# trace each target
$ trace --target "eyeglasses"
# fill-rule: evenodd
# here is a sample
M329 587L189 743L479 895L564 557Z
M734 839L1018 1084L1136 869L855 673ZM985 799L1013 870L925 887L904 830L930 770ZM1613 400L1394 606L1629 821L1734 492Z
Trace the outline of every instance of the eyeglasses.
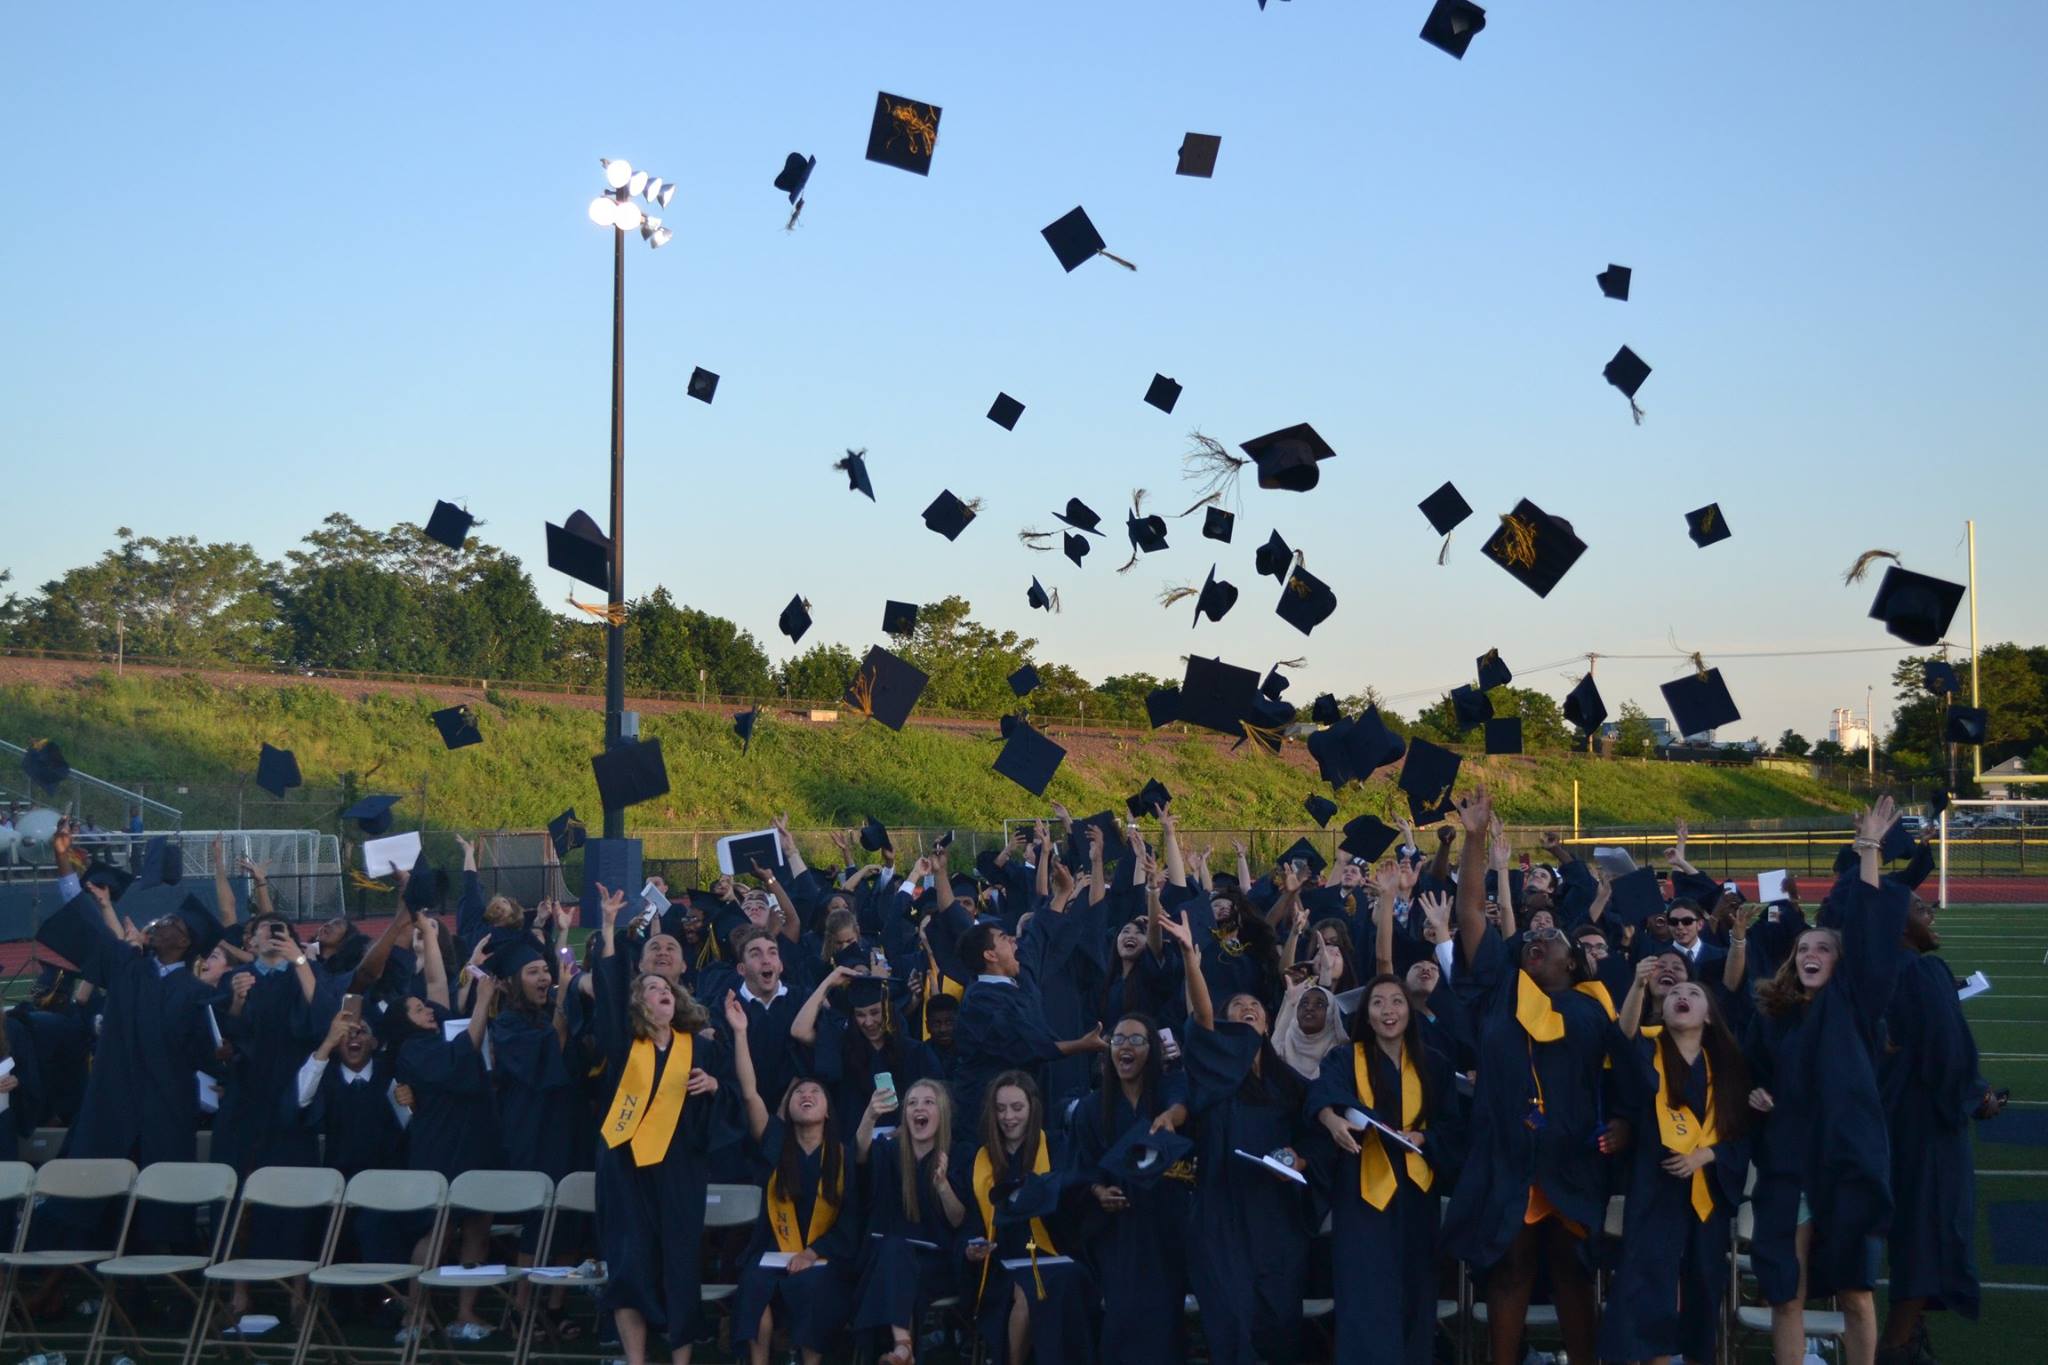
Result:
M1534 942L1543 941L1561 941L1564 937L1561 931L1553 927L1540 927L1526 931L1524 936L1526 941Z
M1150 1047L1150 1038L1142 1032L1133 1034L1114 1034L1108 1040L1112 1047L1135 1049Z
M1701 922L1697 917L1686 916L1684 917L1669 917L1669 923L1675 927L1695 925Z

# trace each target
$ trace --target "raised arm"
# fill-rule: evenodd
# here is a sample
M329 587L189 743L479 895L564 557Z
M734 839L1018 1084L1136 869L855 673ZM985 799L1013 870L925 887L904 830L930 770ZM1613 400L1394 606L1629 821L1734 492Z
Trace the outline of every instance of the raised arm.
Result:
M352 977L349 989L351 993L363 993L374 983L381 980L391 954L403 934L410 933L415 921L411 911L401 903L381 933L366 952Z
M239 868L251 881L251 910L258 915L274 913L274 906L268 882L266 865L245 857L238 863ZM231 923L234 912L232 896L225 905L223 923Z
M237 922L237 911L229 876L224 834L216 833L212 842L210 852L210 862L219 917L223 926L230 926Z
M498 987L498 981L496 977L486 973L475 980L473 995L474 999L467 1030L472 1047L481 1051L489 1023L492 1002Z
M1107 895L1107 882L1105 870L1102 830L1092 826L1088 830L1088 843L1090 862L1089 896L1091 905L1099 904Z
M788 827L788 817L785 812L776 816L772 823L777 833L778 842L786 862L791 869L793 877L802 877L808 870L796 843Z
M1675 822L1673 846L1666 850L1665 859L1668 866L1675 871L1691 876L1699 876L1698 869L1687 859L1687 846L1689 835L1689 826L1687 821L1681 818Z
M1517 922L1510 875L1512 860L1511 846L1496 817L1490 828L1489 847L1489 869L1493 872L1500 915L1500 930L1503 938L1512 938L1517 931Z
M1742 904L1735 908L1730 928L1728 954L1724 963L1722 982L1724 989L1733 995L1745 990L1747 979L1747 937L1750 926L1761 907L1753 904Z
M1158 888L1147 886L1147 918L1146 941L1147 950L1156 960L1161 954L1163 939L1162 925L1164 916L1162 903Z
M1657 959L1653 957L1644 957L1637 962L1629 990L1617 1015L1617 1024L1624 1037L1633 1038L1638 1035L1648 978L1657 970Z
M727 991L724 1004L725 1018L733 1039L734 1067L751 1136L758 1141L765 1131L769 1117L767 1108L759 1092L755 1070L748 1044L748 1022L745 1009L733 991Z
M1375 897L1373 911L1375 975L1392 974L1394 970L1394 896L1389 889Z
M1185 888L1187 884L1187 874L1185 861L1178 837L1177 822L1171 811L1170 804L1158 807L1161 830L1160 839L1165 851L1167 882L1176 887Z
M772 868L766 868L756 861L753 866L775 905L771 914L775 931L779 937L791 943L801 942L801 929L794 899L783 886Z
M616 955L616 930L617 920L625 902L624 892L607 890L600 882L595 884L600 897L602 950L600 955L608 959Z
M1441 883L1449 880L1451 850L1457 833L1448 823L1437 829L1438 845L1429 865L1428 874L1431 879ZM1470 827L1468 826L1468 843Z
M1236 857L1236 874L1241 892L1249 892L1253 882L1249 865L1247 848L1243 841L1232 839Z
M1184 910L1176 919L1164 919L1163 930L1178 946L1183 958L1185 985L1190 1017L1198 1027L1214 1030L1214 1016L1212 999L1202 972L1199 954Z
M1484 909L1484 884L1488 852L1486 836L1492 817L1492 802L1484 785L1475 787L1459 804L1460 821L1467 835L1460 853L1460 863L1455 902L1459 940L1466 961L1475 961L1487 927ZM1450 840L1440 831L1439 862L1447 862Z
M1035 894L1040 900L1050 896L1050 875L1051 865L1056 859L1049 829L1043 820L1035 824L1034 832L1036 847Z
M1897 820L1896 805L1891 795L1883 795L1870 808L1857 816L1854 846L1859 858L1859 876L1865 884L1874 888L1879 885L1882 873L1881 847L1883 838Z
M420 968L425 983L428 1002L452 1009L448 975L441 951L439 921L431 917L423 917L418 920L421 940Z
M804 1003L791 1023L790 1034L794 1040L810 1046L816 1042L818 1017L827 1001L830 991L859 974L844 966L834 966L825 976Z

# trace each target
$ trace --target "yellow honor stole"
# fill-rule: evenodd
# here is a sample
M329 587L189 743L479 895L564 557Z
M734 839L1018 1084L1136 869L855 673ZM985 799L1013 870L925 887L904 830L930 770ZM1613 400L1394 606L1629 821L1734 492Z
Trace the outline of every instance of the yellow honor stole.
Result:
M616 1148L629 1142L635 1166L656 1165L665 1157L683 1110L693 1058L694 1037L680 1030L673 1034L669 1059L656 1086L656 1049L652 1039L637 1039L632 1045L602 1133L607 1147Z
M1682 1156L1699 1148L1713 1146L1718 1139L1715 1123L1711 1063L1702 1052L1702 1060L1707 1072L1706 1112L1703 1118L1694 1115L1689 1105L1672 1106L1669 1101L1670 1089L1661 1045L1652 1045L1652 1058L1657 1080L1656 1111L1660 1140L1666 1149ZM1706 1171L1703 1167L1691 1175L1690 1202L1696 1217L1704 1223L1713 1211L1713 1199Z
M1375 1209L1385 1211L1397 1190L1397 1179L1382 1132L1369 1128L1362 1139L1359 1172L1361 1197ZM1421 1080L1409 1051L1404 1045L1400 1070L1400 1129L1413 1131L1426 1127L1422 1112L1423 1096ZM1354 1044L1354 1082L1362 1107L1370 1112L1376 1105L1370 1071L1368 1044ZM1420 1154L1404 1151L1406 1169L1411 1181L1424 1192L1431 1188L1432 1176L1427 1160Z
M765 1202L768 1212L770 1229L780 1252L794 1254L810 1247L835 1226L840 1206L839 1191L829 1191L824 1187L821 1155L821 1178L807 1226L799 1228L794 1196L783 1189L779 1172L770 1176L765 1191ZM785 1142L795 1142L792 1133L785 1135Z
M1558 1012L1547 995L1526 971L1517 969L1517 989L1515 1017L1532 1042L1557 1042L1565 1036L1566 1027L1564 1016Z
M973 1189L989 1240L995 1242L996 1227L994 1220L993 1190L996 1182L995 1166L986 1147L977 1152L973 1172ZM1043 1222L1035 1217L1030 1220L1031 1237L1026 1246L1032 1260L1037 1299L1043 1301L1047 1295L1037 1267L1037 1256L1040 1250L1051 1256L1058 1252ZM1046 1175L1050 1170L1048 1141L1041 1131L1032 1165L1032 1175ZM988 1277L989 1267L997 1257L992 1245L989 1257L985 1259L977 1294L977 1311Z
M952 980L941 972L928 945L925 950L925 983L920 1010L921 1031L925 1038L929 1038L928 1012L930 1003L935 994L944 994L957 999L964 998L965 986Z
M1611 996L1604 984L1598 981L1586 981L1576 984L1574 990L1593 999L1601 1005L1610 1022L1616 1021L1619 1015L1612 1001Z

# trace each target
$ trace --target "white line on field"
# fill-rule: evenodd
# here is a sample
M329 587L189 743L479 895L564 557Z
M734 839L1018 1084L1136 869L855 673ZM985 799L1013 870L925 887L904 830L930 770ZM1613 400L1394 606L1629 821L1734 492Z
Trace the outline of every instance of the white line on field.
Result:
M2005 1060L2048 1061L2048 1053L2018 1052L1984 1052L1979 1054L1983 1059Z
M1998 1177L2027 1177L2031 1178L2048 1177L2048 1170L1991 1170L1977 1169L1976 1174L1977 1178Z

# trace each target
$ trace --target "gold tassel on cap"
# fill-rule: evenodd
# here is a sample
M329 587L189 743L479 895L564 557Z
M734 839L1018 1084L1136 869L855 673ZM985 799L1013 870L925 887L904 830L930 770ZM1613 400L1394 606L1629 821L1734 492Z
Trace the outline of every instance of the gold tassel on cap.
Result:
M1170 607L1177 602L1198 594L1198 588L1185 584L1167 585L1158 596L1159 605L1163 608Z
M625 603L597 605L580 602L572 596L566 599L570 605L593 616L604 620L608 625L622 627L627 622L628 610Z
M1501 514L1500 519L1505 533L1500 552L1504 563L1517 567L1529 568L1534 566L1537 558L1537 532L1533 522L1510 514Z
M1206 506L1220 502L1223 495L1221 489L1203 497L1179 514L1173 514L1175 519L1181 519Z
M1239 473L1249 460L1232 454L1222 443L1195 429L1188 434L1193 446L1183 456L1184 478L1192 482L1201 482L1205 496L1212 498L1234 490Z
M1900 562L1900 557L1896 552L1878 549L1864 551L1844 576L1844 585L1851 585L1862 581L1872 563L1879 559L1888 559L1896 563Z
M381 892L389 892L394 889L392 885L369 877L357 869L350 868L350 883L359 890Z
M1024 528L1017 533L1018 540L1028 548L1040 552L1050 552L1051 548L1050 541L1053 537L1053 533L1032 528Z

